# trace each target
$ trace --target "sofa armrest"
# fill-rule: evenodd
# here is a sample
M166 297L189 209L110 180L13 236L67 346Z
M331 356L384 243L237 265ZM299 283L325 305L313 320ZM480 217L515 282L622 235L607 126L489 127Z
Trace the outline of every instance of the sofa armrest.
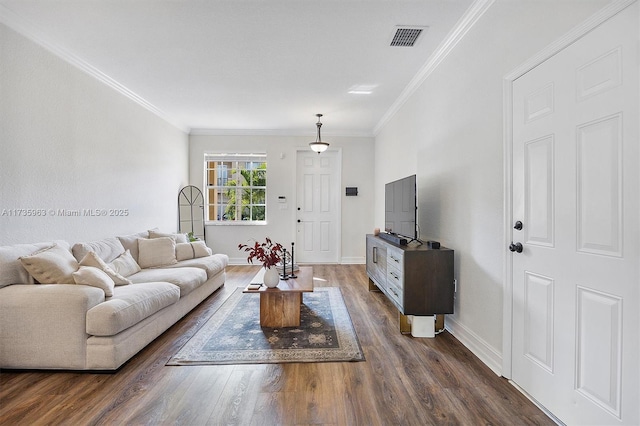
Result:
M104 292L100 289L88 286L67 284L49 284L45 285L13 285L0 289L0 368L81 369L85 367L86 359L86 315L87 311L105 300Z

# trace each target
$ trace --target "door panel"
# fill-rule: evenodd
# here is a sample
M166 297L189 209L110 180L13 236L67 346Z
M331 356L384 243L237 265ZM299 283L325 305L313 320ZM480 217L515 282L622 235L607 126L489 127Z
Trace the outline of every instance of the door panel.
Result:
M582 252L615 256L620 258L622 246L622 157L622 113L579 126L577 133L577 144L578 226L578 250Z
M577 324L576 390L594 403L617 417L620 412L620 398L622 378L621 373L622 347L622 298L613 295L595 291L591 289L579 286L577 300L578 305Z
M525 222L529 224L525 229L525 242L550 247L554 247L554 221L555 217L554 200L555 177L554 172L554 135L547 135L542 138L526 143L524 155L525 179L524 197L525 201Z
M531 360L549 372L553 374L554 340L554 311L553 307L554 301L554 280L548 277L532 273L526 271L524 283L524 306L523 353Z

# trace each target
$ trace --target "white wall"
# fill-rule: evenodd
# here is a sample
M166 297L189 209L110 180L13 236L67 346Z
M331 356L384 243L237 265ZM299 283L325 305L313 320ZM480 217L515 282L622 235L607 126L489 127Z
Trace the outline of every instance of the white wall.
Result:
M85 241L157 227L164 230L175 230L177 226L177 197L179 189L188 182L188 136L122 95L5 26L0 24L0 245L61 239L72 242ZM127 217L79 216L61 217L58 210L81 210L86 209L128 209ZM16 209L36 209L47 213L44 217L16 217Z
M447 316L447 327L482 359L497 372L501 371L503 312L503 234L503 122L502 79L506 74L605 5L607 1L521 1L497 0L465 37L392 118L383 127L376 138L375 226L384 224L384 183L417 172L419 206L418 221L422 240L433 239L455 250L455 276L458 281L454 315Z
M267 225L208 225L206 231L207 245L215 251L228 254L232 263L246 264L246 256L237 249L238 243L245 243L250 240L261 240L268 236L274 240L286 245L295 240L296 224L296 149L308 150L308 144L314 136L214 135L190 135L190 183L202 189L204 182L204 153L234 152L245 153L266 152L268 165L267 197L268 209ZM340 149L342 154L342 180L341 184L342 228L341 263L365 263L365 235L373 231L373 212L371 208L373 204L373 138L361 137L335 137L325 135L323 139L331 143L330 149ZM345 186L358 186L358 196L345 197ZM278 196L285 196L288 201L288 210L278 210Z

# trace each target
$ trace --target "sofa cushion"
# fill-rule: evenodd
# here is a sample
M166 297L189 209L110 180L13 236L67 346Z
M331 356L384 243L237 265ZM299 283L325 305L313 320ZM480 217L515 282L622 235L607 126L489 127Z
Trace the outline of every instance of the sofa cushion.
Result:
M136 324L164 308L173 304L179 300L180 292L178 286L165 282L149 282L127 286L116 287L112 298L88 310L86 318L86 330L88 334L96 336L112 336Z
M80 266L90 266L95 267L103 271L114 281L115 285L126 285L131 284L130 280L116 272L110 267L94 252L88 252L85 256L80 262Z
M30 244L20 244L0 247L0 288L13 284L34 284L33 278L20 262L20 257L29 255L45 248L50 247L55 243L60 246L68 249L69 245L64 241L55 241L53 242L45 242Z
M113 296L113 292L115 285L114 281L105 272L98 268L90 266L80 266L79 270L72 274L75 283L81 285L86 285L102 289L107 297Z
M140 283L156 281L165 281L177 285L180 289L180 296L183 297L191 292L202 284L207 280L207 274L203 269L190 267L182 268L162 268L144 269L128 278L134 283Z
M117 237L123 246L125 250L129 250L134 260L138 261L138 253L139 255L138 246L138 239L144 238L144 239L148 238L148 231L145 231L137 233Z
M186 234L178 233L167 233L159 232L158 230L154 229L148 231L149 238L152 239L165 237L169 237L173 239L177 243L187 243L188 241Z
M133 258L128 248L126 251L113 261L107 265L113 269L113 270L124 277L127 277L136 273L140 271L141 269L137 262Z
M52 246L44 248L30 255L20 257L20 261L26 270L32 275L34 279L41 283L52 284L74 284L72 273L78 270L79 264L68 249L60 246L55 243Z
M196 242L178 243L176 245L176 259L179 261L189 259L204 257L208 256L212 254L211 249L209 249L203 241L194 241Z
M228 264L229 260L228 256L225 254L214 254L206 257L185 260L181 261L176 264L165 267L168 268L196 267L205 270L208 278L210 278L216 275L225 269Z
M74 244L72 250L75 257L79 262L85 257L88 252L95 252L101 259L107 263L109 263L122 254L125 250L120 241L115 237L110 237L99 241L79 243Z
M138 246L139 251L138 258L138 263L142 269L151 268L174 264L177 263L175 251L175 240L169 237L160 237L162 238L148 239L138 239Z

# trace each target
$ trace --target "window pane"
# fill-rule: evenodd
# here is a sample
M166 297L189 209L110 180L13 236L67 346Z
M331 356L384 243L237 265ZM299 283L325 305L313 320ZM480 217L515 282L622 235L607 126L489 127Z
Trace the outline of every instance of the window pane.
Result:
M266 186L266 170L262 169L254 171L253 181L253 185L251 186ZM264 164L266 163L261 163Z
M251 220L251 210L249 206L244 206L242 209L242 215L241 220Z
M251 190L249 189L241 188L243 189L239 189L241 196L241 205L243 206L251 204Z
M265 206L254 206L252 210L253 212L253 216L252 220L260 221L264 221L266 217L265 213L266 209Z
M222 216L220 220L235 220L236 218L236 209L234 204L227 204L226 206L225 204L223 209L221 209L223 212Z
M255 204L265 204L266 197L265 190L263 189L256 189L252 190L252 203Z

